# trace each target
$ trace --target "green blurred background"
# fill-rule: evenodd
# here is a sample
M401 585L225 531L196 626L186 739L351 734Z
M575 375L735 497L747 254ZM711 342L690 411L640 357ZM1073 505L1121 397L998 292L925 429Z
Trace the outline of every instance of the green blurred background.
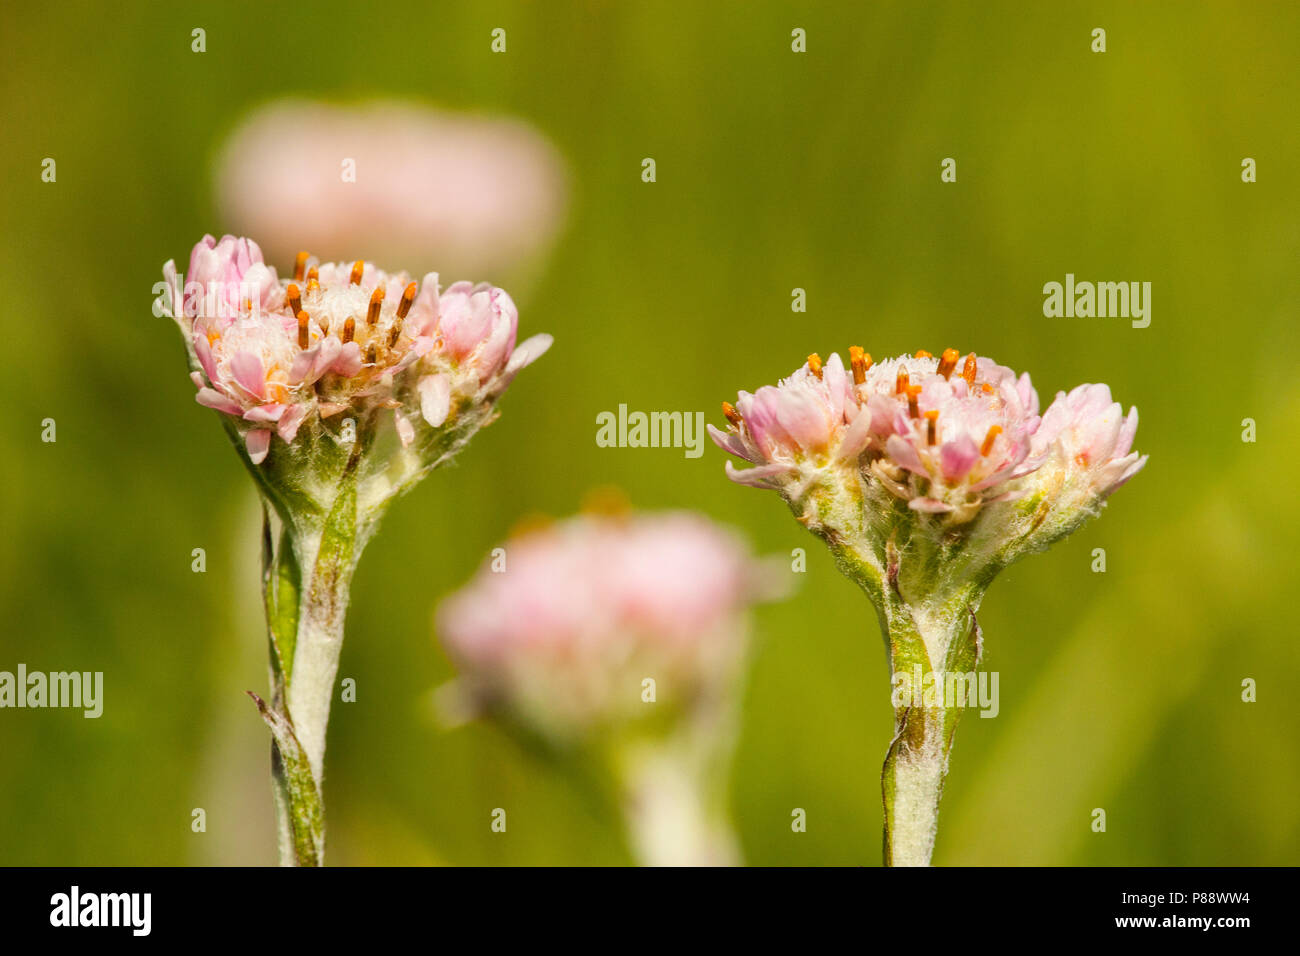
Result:
M753 864L878 864L880 853L879 767L891 730L884 655L873 612L774 496L727 483L721 452L597 448L594 417L604 409L700 409L718 423L718 401L789 374L809 352L974 349L1031 373L1045 404L1058 389L1101 380L1142 412L1137 444L1151 463L1084 532L1002 576L981 611L990 668L1001 672L1001 715L963 721L952 762L935 861L941 864L1293 864L1300 861L1300 675L1294 619L1300 385L1296 376L1300 10L1294 3L670 4L509 2L202 6L195 13L129 0L111 7L9 3L1 9L0 292L6 349L0 508L0 669L103 670L107 702L99 721L71 711L0 710L0 864L272 863L267 734L242 690L266 688L264 636L256 605L257 515L254 491L211 412L196 406L175 328L149 311L161 264L224 224L212 200L212 161L224 137L251 108L285 93L340 100L390 95L526 118L551 137L571 165L571 215L548 263L518 294L522 335L549 330L557 344L503 399L501 420L391 512L358 573L340 675L357 679L358 701L334 707L326 786L332 863L624 863L619 830L560 776L482 725L446 733L432 720L429 693L452 673L432 634L431 612L525 513L569 514L593 485L620 485L637 507L693 507L744 530L765 554L807 548L808 568L793 599L761 608L731 794L746 859ZM1152 323L1042 317L1042 285L1070 271L1080 279L1152 281ZM491 808L509 808L508 834L490 832ZM508 29L508 53L489 52L492 28ZM957 159L958 182L940 183L941 158ZM808 313L791 313L792 288L807 289ZM1108 52L1090 52L1092 28L1107 29ZM807 30L807 54L790 52L792 28ZM193 27L207 29L207 53L190 52ZM1240 181L1245 156L1258 160L1258 183ZM45 156L57 159L58 183L40 182ZM207 574L190 572L194 547L207 549ZM45 417L57 419L57 444L39 441ZM807 833L791 832L792 808L807 810ZM1108 572L1091 573L1092 549L1106 549ZM207 810L207 832L191 833L192 808ZM1245 677L1258 681L1258 703L1240 701ZM1090 831L1094 807L1107 810L1107 833ZM645 156L656 158L658 182L640 180ZM1257 420L1258 443L1241 442L1245 417Z

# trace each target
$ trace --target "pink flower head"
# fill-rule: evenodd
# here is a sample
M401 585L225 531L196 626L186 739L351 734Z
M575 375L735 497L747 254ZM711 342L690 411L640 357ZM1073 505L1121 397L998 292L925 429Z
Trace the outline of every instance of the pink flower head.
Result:
M519 535L504 546L504 566L489 562L468 585L441 605L438 620L443 640L481 706L499 706L540 726L569 732L600 721L615 721L645 713L642 680L655 678L660 700L689 703L729 670L743 650L742 613L759 592L757 565L736 537L691 512L630 516L582 516Z
M507 293L487 285L474 286L467 282L457 282L440 296L436 328L446 353L458 363L472 362L482 381L499 372L514 349L518 318L516 307Z
M517 311L506 292L486 285L465 296L459 282L448 308L444 308L436 273L425 276L422 288L404 272L389 274L369 263L320 263L303 252L297 256L292 280L281 280L263 262L258 244L244 238L205 236L191 253L191 275L181 278L170 261L163 267L168 293L160 303L164 312L175 318L187 340L199 403L237 418L250 460L261 464L269 452L273 435L292 445L305 421L319 422L349 410L359 416L376 409L390 409L403 446L415 441L417 416L434 429L445 425L456 407L488 409L517 371L542 354L550 344L549 336L537 336L515 349ZM461 321L462 299L471 300L470 319ZM445 310L455 317L440 324L439 317Z
M206 235L192 250L181 303L190 318L203 314L230 319L252 308L270 308L279 290L275 270L265 265L261 250L252 240L226 235L219 242L211 235Z
M458 274L501 274L531 260L549 245L563 220L567 189L563 161L546 137L521 120L446 112L408 103L387 101L345 106L283 99L256 110L235 130L217 162L217 194L222 213L242 229L261 238L271 259L284 261L304 245L340 258L361 247L380 260L410 265L431 260Z
M861 480L885 489L916 512L945 515L950 525L967 522L989 503L1017 500L1030 490L1022 480L1042 466L1058 444L1071 448L1065 459L1095 470L1098 489L1104 495L1135 473L1145 460L1128 454L1137 422L1135 410L1121 427L1118 405L1112 406L1106 386L1087 386L1057 400L1046 419L1040 419L1038 398L1027 373L1020 376L990 359L947 349L939 359L924 351L874 364L870 356L854 346L847 373L837 354L824 365L816 354L789 378L751 394L742 392L735 406L722 404L729 430L709 429L717 445L757 467L727 471L736 482L781 489L796 499L821 477L847 465L860 471Z
M1121 404L1112 401L1109 387L1104 384L1084 384L1067 393L1061 391L1045 413L1040 427L1034 437L1034 449L1042 456L1054 453L1074 472L1083 474L1096 492L1105 497L1121 486L1146 465L1147 457L1131 451L1138 423L1138 412L1134 406L1125 417Z

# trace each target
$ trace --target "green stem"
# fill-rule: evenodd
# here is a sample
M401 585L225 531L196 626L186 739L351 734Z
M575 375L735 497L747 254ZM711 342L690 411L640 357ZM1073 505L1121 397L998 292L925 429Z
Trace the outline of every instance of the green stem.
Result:
M891 866L924 866L930 863L937 833L939 808L956 726L965 707L971 703L978 677L980 634L974 615L979 597L966 591L932 611L907 605L895 590L885 600L881 617L890 652L891 684L895 709L895 732L882 769L882 794L885 818L884 837L885 864Z
M687 740L631 745L618 761L623 815L633 856L642 866L732 866L741 862L738 845L727 818L723 780L700 761Z
M272 549L268 514L264 536L264 589L271 649L273 695L271 705L258 704L274 736L272 765L282 865L322 866L324 853L324 812L322 794L327 725L343 640L345 618L353 572L372 525L358 521L355 483L346 474L325 520L283 526L278 549Z
M344 634L344 624L355 560L355 502L350 512L339 525L320 532L300 535L295 545L300 561L311 570L301 594L291 673L286 684L286 705L297 737L305 753L318 787L322 780L327 726Z
M851 540L832 536L830 543L840 569L863 588L876 608L888 652L894 713L894 734L883 765L881 778L884 815L884 863L889 866L925 866L930 864L937 833L939 807L956 725L978 678L981 636L975 615L990 575L940 588L939 558L913 541L902 554L891 539L878 554Z

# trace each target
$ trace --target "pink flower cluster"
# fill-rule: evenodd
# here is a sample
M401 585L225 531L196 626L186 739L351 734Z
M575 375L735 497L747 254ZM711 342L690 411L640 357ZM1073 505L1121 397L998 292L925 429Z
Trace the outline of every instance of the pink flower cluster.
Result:
M537 335L516 348L517 310L506 291L460 281L441 293L435 273L416 284L406 273L387 274L370 263L321 263L300 252L292 280L280 280L254 241L225 235L219 242L209 235L193 248L188 272L182 279L171 260L163 268L167 291L160 301L163 313L177 320L190 351L198 403L239 419L250 460L258 464L267 457L273 434L292 444L305 420L328 418L347 410L391 409L404 446L416 436L408 404L431 427L441 427L451 414L455 398L489 402L507 386L517 372L549 348L550 336Z
M1059 395L1043 416L1028 374L1019 375L990 359L949 349L937 358L924 351L874 364L869 354L854 346L847 370L837 353L824 364L814 353L803 367L777 385L740 393L736 405L722 404L729 429L709 428L718 446L756 466L738 471L727 464L729 476L741 483L781 489L801 489L823 469L845 464L860 465L866 479L874 479L917 512L944 514L957 524L971 519L984 505L1019 498L1031 490L1025 479L1052 460L1086 478L1095 494L1106 497L1141 469L1147 459L1130 452L1137 425L1136 408L1126 418L1105 385L1086 385Z
M688 700L730 668L743 649L740 613L763 592L762 574L739 540L702 517L687 512L653 515L605 516L585 515L524 533L508 542L468 585L441 606L437 623L444 642L482 707L500 705L539 724L573 728L644 712L642 680L655 678L661 700Z

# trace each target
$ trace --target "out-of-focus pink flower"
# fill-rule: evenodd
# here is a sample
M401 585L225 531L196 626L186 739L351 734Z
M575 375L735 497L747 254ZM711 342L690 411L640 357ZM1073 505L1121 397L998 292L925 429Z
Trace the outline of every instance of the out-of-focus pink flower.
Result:
M382 261L410 264L438 260L449 273L497 274L539 253L551 241L563 219L566 189L562 161L547 140L523 121L454 114L405 103L383 102L351 107L292 100L270 104L251 116L229 139L218 165L218 190L221 213L242 231L259 236L273 259L285 260L303 245L340 258L362 247Z
M480 707L498 708L563 737L601 723L612 723L650 713L642 695L644 678L656 680L659 706L692 705L731 675L744 647L743 611L766 590L765 572L732 534L691 512L616 517L586 515L525 533L504 545L504 567L488 562L468 585L441 605L438 618L440 634Z
M198 403L238 418L250 460L260 464L269 452L273 433L293 444L304 422L330 418L348 409L358 414L374 409L390 409L403 446L416 439L415 414L434 429L443 426L459 405L488 408L518 371L545 352L551 337L539 334L516 348L517 310L504 290L460 282L441 294L436 273L427 274L420 285L404 272L389 274L366 262L321 264L303 252L297 256L292 280L282 280L264 264L258 244L242 238L204 236L191 255L192 274L181 278L171 260L163 268L168 292L161 301L162 312L176 319L190 352Z
M1022 481L1059 450L1064 461L1095 475L1097 493L1106 495L1142 467L1145 460L1128 454L1137 424L1135 409L1126 422L1104 386L1086 386L1059 397L1045 419L1040 419L1038 398L1027 373L1019 376L993 360L948 349L938 359L923 351L878 363L854 346L847 371L836 353L823 365L817 354L787 379L751 394L741 392L735 407L724 403L729 430L709 429L717 445L757 467L738 470L727 464L729 476L741 483L781 489L796 497L829 468L860 467L863 480L876 482L919 512L947 515L949 523L967 522L988 503L1020 499L1033 487Z

